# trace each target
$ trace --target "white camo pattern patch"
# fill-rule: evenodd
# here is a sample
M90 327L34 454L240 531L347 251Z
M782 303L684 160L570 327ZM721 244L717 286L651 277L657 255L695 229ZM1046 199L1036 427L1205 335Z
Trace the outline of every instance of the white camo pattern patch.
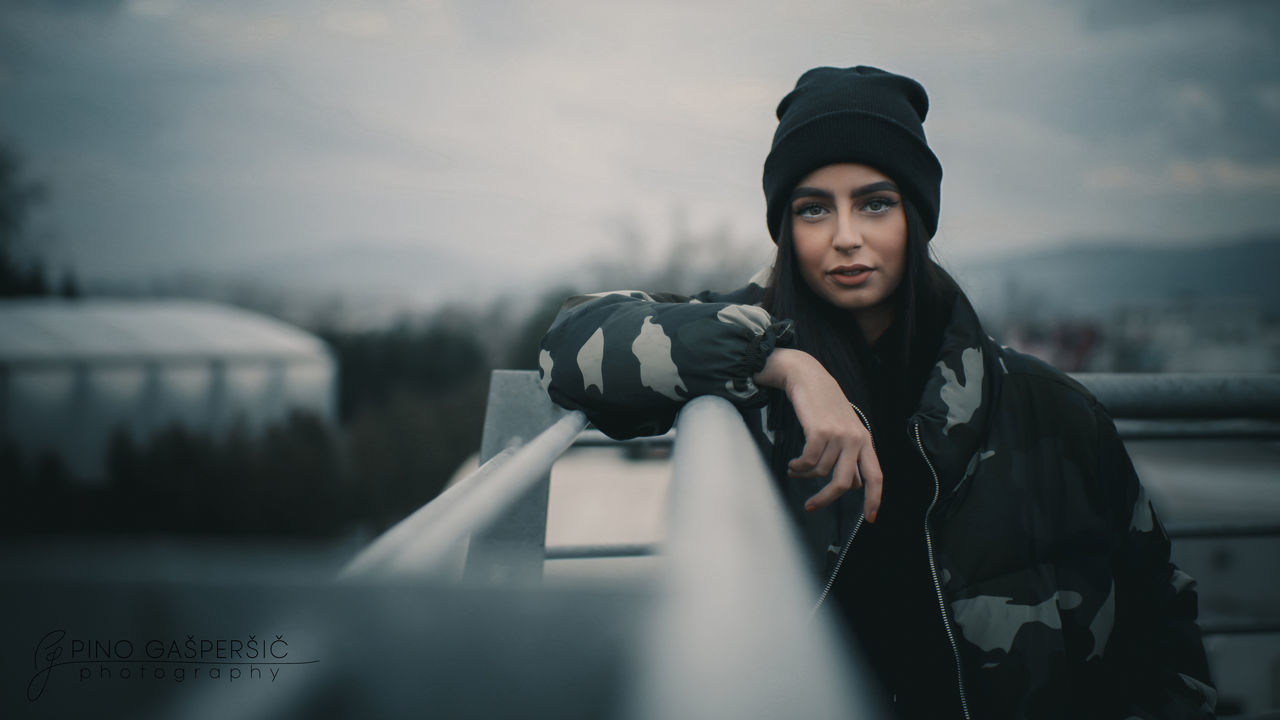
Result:
M541 374L540 383L544 392L548 391L551 382L554 363L551 354L545 349L541 349L539 353L539 366Z
M953 427L969 422L982 400L981 390L984 375L982 363L982 354L979 348L967 348L962 353L961 357L965 379L963 385L959 380L958 375L941 360L937 365L946 383L940 390L941 398L949 408L944 434L949 433Z
M687 390L680 377L678 369L671 356L672 342L661 326L653 322L653 316L645 316L640 331L631 348L640 365L640 380L641 384L673 400L685 399L677 392Z
M582 347L577 355L577 361L583 380L584 391L594 386L602 395L604 391L603 370L603 355L605 347L603 329L598 328L595 332Z
M771 323L771 318L768 312L762 308L754 305L730 304L717 312L717 317L720 321L745 328L756 334L764 332Z
M1059 591L1041 603L1033 605L1014 604L1008 597L982 595L953 602L952 607L955 620L961 626L964 637L970 642L986 651L998 649L1010 651L1016 635L1024 625L1034 622L1043 624L1053 629L1061 629L1061 619L1058 608L1073 609L1081 604L1082 598L1077 592Z

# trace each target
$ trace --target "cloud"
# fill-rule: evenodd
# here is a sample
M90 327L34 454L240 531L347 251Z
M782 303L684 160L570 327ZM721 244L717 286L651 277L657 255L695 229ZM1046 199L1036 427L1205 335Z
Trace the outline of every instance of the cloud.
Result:
M1093 30L1106 30L1120 28L1142 28L1167 22L1194 21L1205 18L1224 18L1243 27L1274 34L1280 25L1280 11L1272 0L1126 0L1120 3L1109 0L1072 0L1071 4L1079 8L1087 27Z
M1273 162L1262 164L1247 164L1224 158L1218 158L1198 163L1181 165L1189 182L1196 187L1220 185L1226 189L1235 191L1280 193L1280 162Z
M1198 193L1207 191L1280 194L1280 162L1260 163L1243 163L1227 158L1214 158L1205 160L1176 159L1157 167L1141 169L1126 165L1111 165L1099 168L1086 176L1086 186L1098 190L1124 190L1157 196L1171 194Z
M1142 143L1146 152L1175 152L1205 159L1223 155L1238 161L1280 157L1273 110L1259 100L1280 74L1280 3L1239 0L1232 2L1203 2L1195 0L1132 0L1127 2L1091 1L1078 5L1088 45L1081 48L1078 64L1051 91L1040 95L1043 117L1069 130L1119 145Z
M1256 87L1255 92L1256 99L1260 107L1266 112L1276 119L1280 119L1280 83L1265 83Z
M325 27L334 32L359 38L374 38L385 37L391 32L392 23L384 13L364 10L340 10L326 13L324 23Z
M125 11L131 14L146 17L163 17L171 15L179 10L178 0L125 0L123 7Z
M117 11L124 5L126 0L9 0L10 10L24 12L102 15L110 15Z
M1139 2L1142 13L1116 16L1057 0L900 3L892 0L686 3L675 0L609 3L438 0L434 2L230 0L213 4L134 0L89 10L94 3L46 4L31 1L0 7L0 133L19 140L35 175L48 180L64 253L82 268L141 275L173 268L243 268L267 257L279 273L323 248L327 258L374 243L430 249L455 248L472 260L533 272L565 272L619 240L618 218L648 239L649 252L660 258L674 242L677 216L695 233L714 227L768 249L759 176L774 126L773 107L803 69L816 65L873 64L920 78L933 101L927 128L945 166L942 239L960 252L1021 246L1080 234L1225 231L1276 225L1276 121L1280 111L1276 45L1245 10L1158 12L1154 2Z

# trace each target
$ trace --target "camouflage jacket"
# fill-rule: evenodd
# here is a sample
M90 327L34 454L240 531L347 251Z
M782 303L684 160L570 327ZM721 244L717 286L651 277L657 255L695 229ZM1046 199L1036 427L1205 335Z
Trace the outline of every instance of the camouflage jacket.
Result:
M939 606L959 666L957 675L965 716L975 718L1212 718L1217 694L1211 685L1198 628L1194 580L1169 563L1170 543L1146 496L1108 413L1082 385L1037 359L999 346L984 333L966 297L957 294L937 361L911 423L912 441L933 473L937 493L924 528L932 548ZM790 341L790 322L777 322L758 303L764 293L759 275L746 288L729 294L704 293L691 297L630 291L569 298L541 343L540 363L543 383L555 403L583 411L604 432L618 438L665 432L686 399L707 393L736 403L766 458L773 443L765 392L751 381L773 349ZM825 567L829 587L861 523L860 499L805 514L802 501L827 482L783 479L778 484L818 567Z

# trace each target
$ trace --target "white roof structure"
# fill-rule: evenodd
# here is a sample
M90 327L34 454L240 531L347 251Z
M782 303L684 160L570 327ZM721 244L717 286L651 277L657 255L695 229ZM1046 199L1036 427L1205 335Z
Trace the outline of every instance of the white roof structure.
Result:
M52 361L61 362L104 359L157 359L185 357L248 357L317 358L329 356L328 349L318 338L283 322L236 308L205 302L178 300L96 300L26 299L0 302L0 363Z
M335 421L336 366L328 347L318 338L289 324L248 311L206 302L166 300L29 299L0 302L0 440L13 443L29 461L52 453L76 476L92 482L105 476L105 453L113 433L124 429L140 442L169 425L182 425L195 432L217 435L239 425L255 432L286 419L295 410L310 412L331 423Z

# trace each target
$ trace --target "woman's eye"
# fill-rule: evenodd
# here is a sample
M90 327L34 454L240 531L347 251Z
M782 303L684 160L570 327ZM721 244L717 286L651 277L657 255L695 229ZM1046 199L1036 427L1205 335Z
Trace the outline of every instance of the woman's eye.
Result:
M872 198L864 204L863 209L874 214L881 214L887 212L897 205L897 201L887 198Z
M793 212L796 216L804 218L813 218L821 216L826 210L822 205L816 204L808 204L799 207Z

